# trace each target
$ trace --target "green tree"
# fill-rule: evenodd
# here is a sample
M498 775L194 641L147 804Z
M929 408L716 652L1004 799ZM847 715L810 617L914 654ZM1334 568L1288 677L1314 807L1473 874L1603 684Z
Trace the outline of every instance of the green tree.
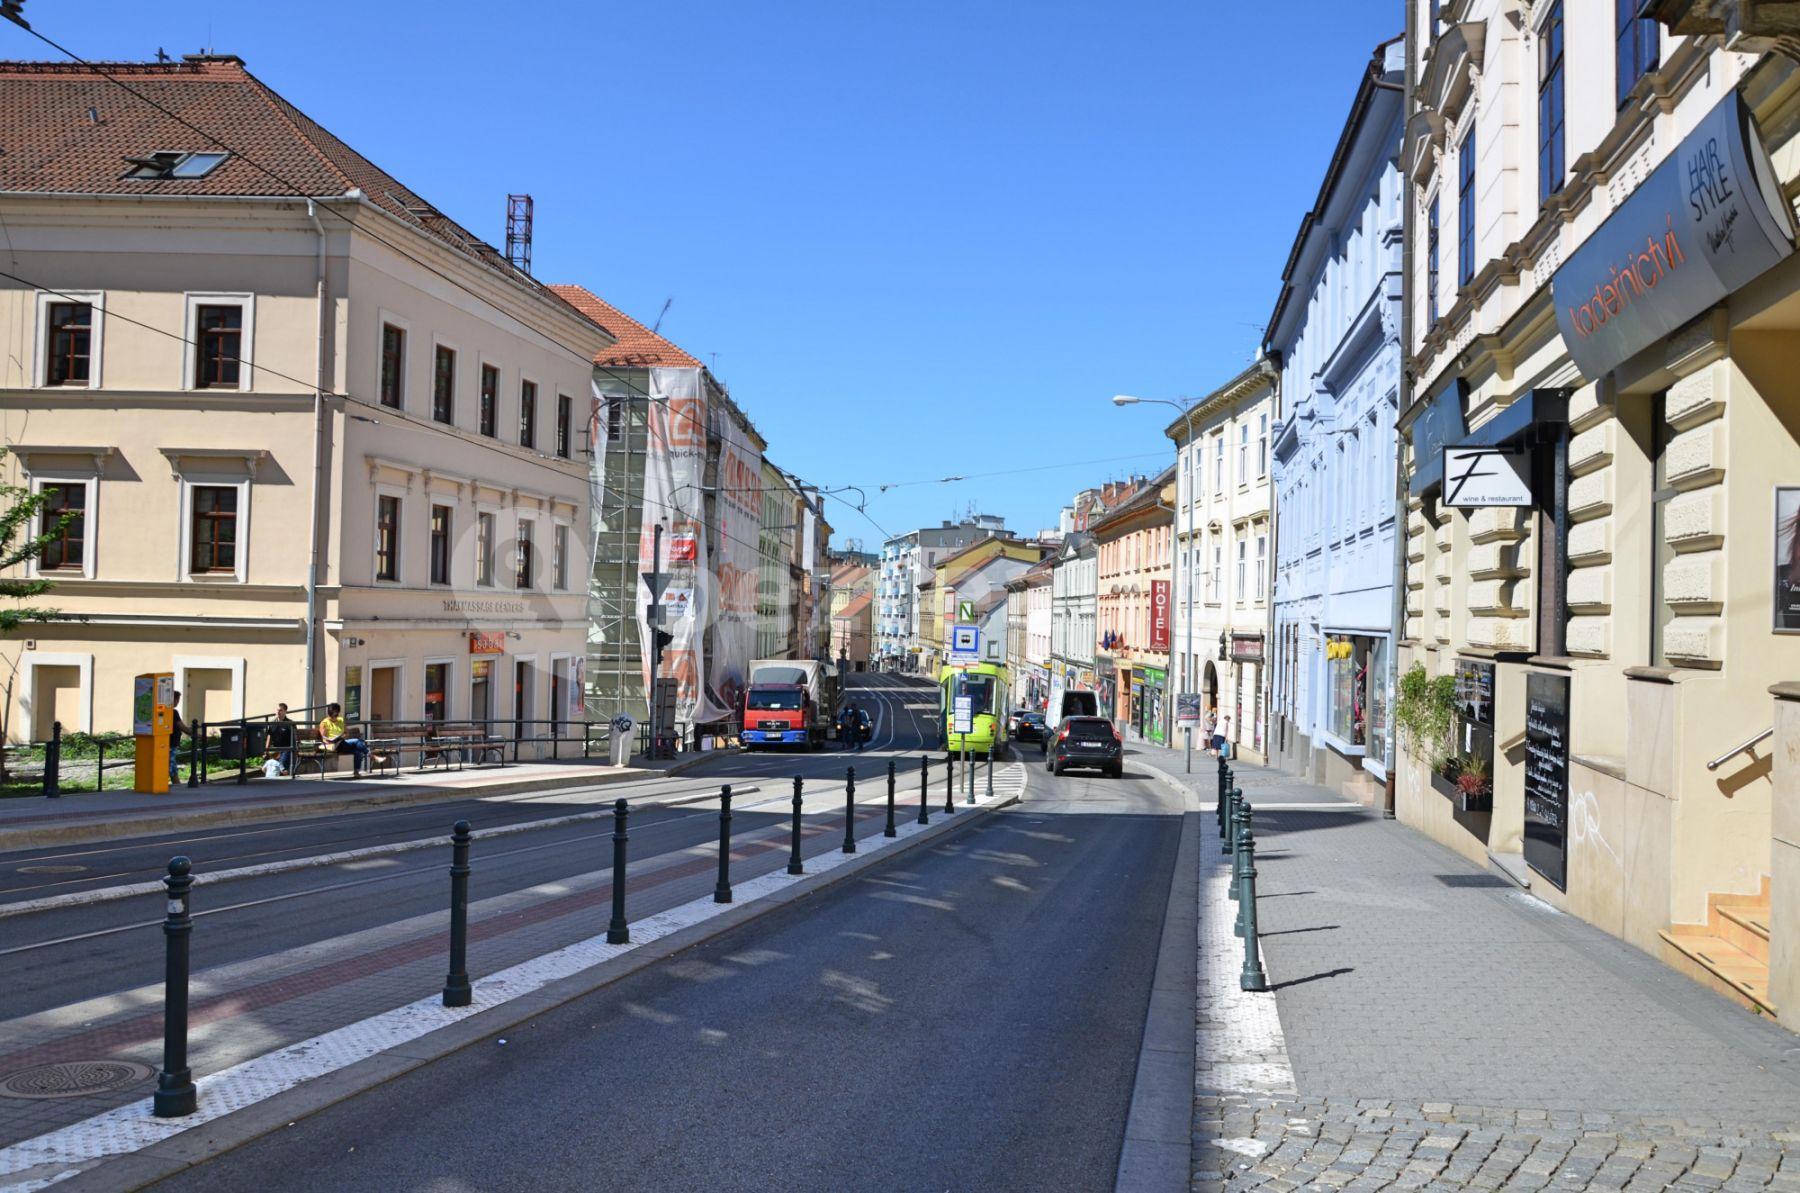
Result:
M55 609L31 603L51 590L52 582L43 578L25 576L24 565L38 557L76 515L66 513L52 525L37 530L48 495L14 484L0 483L0 633L9 633L26 624L64 620L68 616ZM16 654L9 662L11 669L5 681L4 699L0 701L0 743L10 736L11 697L18 664ZM6 756L0 749L0 784L6 781ZM0 460L7 453L0 447Z

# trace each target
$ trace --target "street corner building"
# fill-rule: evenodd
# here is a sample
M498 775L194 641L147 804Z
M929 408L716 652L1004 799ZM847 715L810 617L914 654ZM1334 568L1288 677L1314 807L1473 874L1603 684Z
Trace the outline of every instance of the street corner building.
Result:
M1268 756L1266 644L1268 640L1272 525L1270 472L1276 371L1270 359L1263 355L1229 382L1196 402L1165 429L1179 456L1175 524L1179 563L1172 615L1173 662L1169 690L1200 695L1200 733L1209 722L1241 758L1262 763Z
M1792 196L1800 182L1800 83L1791 18L1743 0L1607 5L1543 2L1522 10L1493 0L1437 5L1418 0L1409 7L1409 84L1417 98L1401 150L1411 219L1407 356L1415 386L1400 422L1407 515L1398 721L1404 741L1395 797L1398 817L1478 862L1497 864L1544 898L1784 1023L1800 1013L1800 520L1800 260L1795 260Z
M1391 754L1392 634L1397 550L1394 429L1400 400L1404 189L1397 163L1403 118L1404 45L1398 37L1373 51L1311 211L1304 217L1290 253L1263 348L1279 370L1279 423L1274 443L1277 526L1271 662L1274 715L1269 752L1275 763L1368 804L1383 801Z
M203 54L172 62L102 64L141 98L82 64L0 63L0 106L9 141L0 161L0 203L9 237L0 410L9 479L47 496L42 527L62 529L29 570L56 584L48 603L80 619L27 628L6 645L16 663L12 736L43 739L55 721L68 730L128 731L135 674L172 670L188 719L216 721L340 699L352 720L509 719L528 737L581 715L581 663L586 641L589 493L586 447L593 358L613 340L607 331L277 95L235 56Z

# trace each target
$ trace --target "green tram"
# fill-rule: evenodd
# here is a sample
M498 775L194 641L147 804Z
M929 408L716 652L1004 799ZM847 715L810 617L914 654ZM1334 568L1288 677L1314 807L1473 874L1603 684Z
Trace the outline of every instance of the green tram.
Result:
M940 692L940 738L948 754L959 755L966 751L985 758L1006 742L1007 685L1004 669L999 665L988 663L945 664L941 669L938 681ZM954 731L955 700L959 696L970 696L973 715L971 731L963 735Z

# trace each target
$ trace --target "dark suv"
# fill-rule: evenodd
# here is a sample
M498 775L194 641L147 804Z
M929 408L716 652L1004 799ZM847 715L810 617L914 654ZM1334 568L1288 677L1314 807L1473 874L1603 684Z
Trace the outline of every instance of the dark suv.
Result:
M1061 775L1068 767L1098 768L1114 779L1122 776L1123 743L1120 736L1108 719L1100 717L1075 716L1065 718L1046 750L1046 766L1054 774Z

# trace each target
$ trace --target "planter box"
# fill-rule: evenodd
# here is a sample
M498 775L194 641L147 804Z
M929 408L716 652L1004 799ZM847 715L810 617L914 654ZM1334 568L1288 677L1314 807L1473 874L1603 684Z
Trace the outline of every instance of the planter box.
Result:
M1492 812L1492 792L1480 795L1465 795L1454 781L1435 771L1430 771L1430 778L1433 788L1452 801L1459 812Z

